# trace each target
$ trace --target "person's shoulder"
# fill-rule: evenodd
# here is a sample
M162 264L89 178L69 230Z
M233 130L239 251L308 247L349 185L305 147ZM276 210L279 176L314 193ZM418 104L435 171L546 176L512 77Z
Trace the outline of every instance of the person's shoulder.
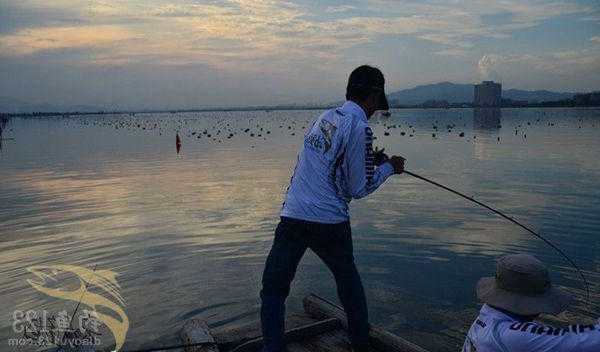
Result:
M524 324L530 324L532 323L521 322L491 307L484 305L480 311L480 313L473 325L480 334L486 336L497 344L505 347L512 352L513 348L526 345L529 340L528 335L520 331L524 326Z
M320 119L325 119L334 124L339 125L345 124L349 119L350 116L339 108L334 108L323 111L320 115Z
M360 117L355 115L349 114L348 118L346 120L345 118L345 123L353 130L360 133L361 134L365 134L372 135L372 130L368 123L360 118Z
M364 128L361 120L349 111L345 111L338 107L338 108L331 109L325 112L328 120L335 124L338 129L343 130L349 133L358 128Z
M317 120L325 118L330 118L335 115L335 109L329 109L323 111L318 115Z

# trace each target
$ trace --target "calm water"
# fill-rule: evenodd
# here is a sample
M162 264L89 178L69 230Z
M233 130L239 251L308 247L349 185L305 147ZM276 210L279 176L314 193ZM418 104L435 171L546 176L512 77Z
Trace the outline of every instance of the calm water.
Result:
M13 118L8 124L0 152L0 286L1 340L16 336L11 327L13 310L73 311L75 303L53 299L33 289L27 281L33 275L25 269L33 265L69 264L116 271L130 322L125 348L153 347L178 341L176 336L184 321L192 317L206 319L213 328L222 328L257 319L259 285L264 262L304 129L320 111L174 113L32 119ZM500 115L463 110L398 110L390 118L376 117L372 121L378 145L407 158L407 169L455 188L508 212L555 242L583 268L591 284L593 306L584 304L585 293L576 274L548 247L519 228L448 193L406 175L393 177L372 196L352 203L352 221L357 261L367 293L372 321L432 350L457 350L479 306L473 288L479 277L493 273L497 255L515 252L530 252L551 265L555 283L576 295L579 303L560 320L569 321L597 316L600 310L600 109L503 109ZM290 311L301 311L301 298L312 291L335 300L333 277L312 253L307 253L297 274L288 305ZM175 149L175 131L181 134L183 146L179 156Z

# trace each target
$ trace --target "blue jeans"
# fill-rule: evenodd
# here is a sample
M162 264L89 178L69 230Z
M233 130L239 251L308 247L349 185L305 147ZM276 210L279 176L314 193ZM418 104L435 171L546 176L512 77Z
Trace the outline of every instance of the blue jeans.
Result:
M282 217L276 229L274 241L267 259L263 275L261 297L262 301L261 312L262 331L264 342L264 352L279 352L285 350L284 334L285 328L285 302L290 290L290 285L295 275L297 266L308 247L326 264L333 274L337 285L337 294L348 317L349 335L352 346L355 351L366 351L368 346L368 334L369 328L366 301L362 283L354 262L350 223L326 224Z

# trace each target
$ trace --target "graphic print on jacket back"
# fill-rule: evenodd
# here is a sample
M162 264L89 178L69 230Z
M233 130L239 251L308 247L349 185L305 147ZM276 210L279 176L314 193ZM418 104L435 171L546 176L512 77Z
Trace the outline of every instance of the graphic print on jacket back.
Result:
M331 122L323 118L320 119L315 122L318 123L318 129L311 128L305 138L305 146L308 146L320 151L324 154L330 150L332 145L333 138L337 130L337 126Z
M372 145L372 133L367 123L366 115L360 106L348 100L342 107L326 111L316 119L305 136L281 212L281 216L323 223L338 223L348 220L348 202L353 198L361 198L371 193L393 173L393 167L388 163L376 168L373 164Z

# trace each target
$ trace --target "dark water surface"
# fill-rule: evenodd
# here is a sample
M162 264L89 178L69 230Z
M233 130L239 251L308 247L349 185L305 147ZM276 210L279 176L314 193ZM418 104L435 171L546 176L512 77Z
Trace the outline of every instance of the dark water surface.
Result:
M33 289L27 280L33 278L27 266L67 264L116 271L130 322L125 349L151 347L177 341L176 336L183 323L192 316L207 320L212 327L230 326L258 318L261 273L304 130L319 111L262 111L167 114L116 115L29 119L14 118L8 123L0 153L0 304L2 341L15 336L12 315L15 310L73 310L76 303L53 299ZM551 265L555 283L578 297L578 304L560 319L567 322L597 316L600 310L600 109L503 109L500 114L462 110L397 110L390 118L376 117L372 121L378 145L407 158L407 169L439 181L504 210L556 243L581 266L591 284L592 306L586 306L583 288L576 273L551 249L521 229L454 196L406 175L393 177L372 196L352 203L352 221L357 263L368 295L371 321L432 350L456 351L479 306L473 290L479 277L493 273L497 255L515 252L530 252ZM312 253L306 253L298 272L287 307L293 311L301 310L301 298L311 291L335 300L333 277ZM175 131L183 138L181 154L175 152Z

